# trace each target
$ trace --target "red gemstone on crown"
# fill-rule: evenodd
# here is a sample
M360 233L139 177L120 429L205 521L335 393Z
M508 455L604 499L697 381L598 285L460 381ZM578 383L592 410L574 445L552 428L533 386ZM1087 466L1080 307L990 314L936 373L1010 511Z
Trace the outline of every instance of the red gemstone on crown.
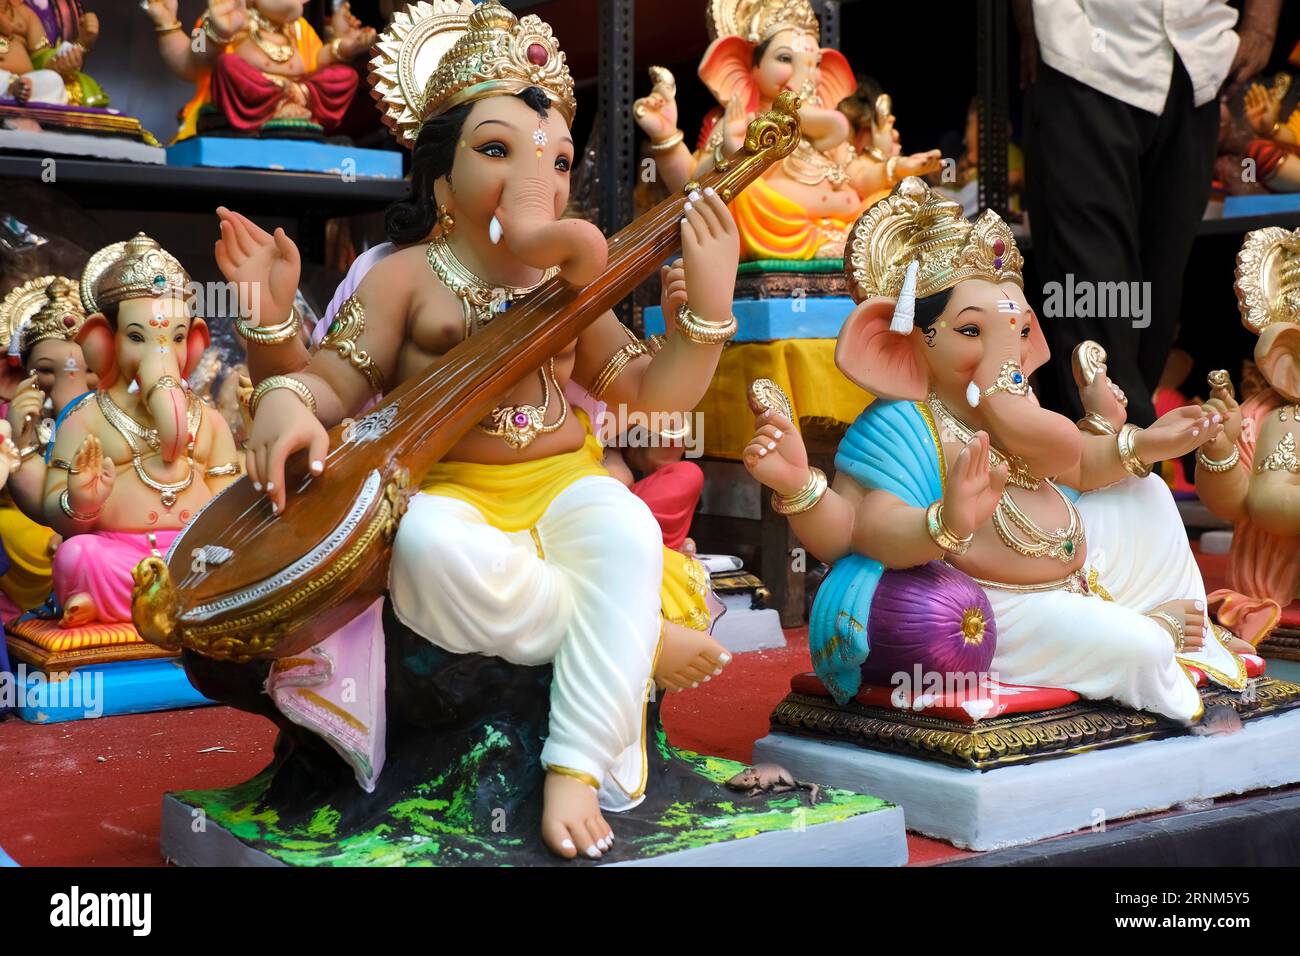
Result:
M533 64L537 66L545 66L549 59L549 54L545 47L539 43L531 43L526 50L528 60Z
M1005 249L1005 244L1003 240L999 238L994 241L993 246L993 250L996 256L1002 256Z
M71 315L65 315L62 320L65 327L70 328L74 327L76 323L75 318Z

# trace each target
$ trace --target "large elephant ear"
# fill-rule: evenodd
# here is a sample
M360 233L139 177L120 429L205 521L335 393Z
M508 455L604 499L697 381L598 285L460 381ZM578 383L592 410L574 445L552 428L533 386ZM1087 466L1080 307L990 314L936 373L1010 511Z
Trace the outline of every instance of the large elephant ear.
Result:
M753 47L740 36L724 36L713 41L707 49L698 69L698 75L715 97L717 101L725 107L738 94L747 114L755 112L759 104L759 93L753 78Z
M1261 333L1255 349L1255 361L1265 380L1289 402L1300 402L1300 326L1286 321L1270 325Z
M1040 319L1031 309L1029 323L1030 331L1027 356L1022 364L1024 373L1028 375L1044 365L1050 357L1050 349L1045 338Z
M896 302L893 298L871 297L859 304L846 320L838 336L835 354L836 364L847 377L874 395L883 398L914 401L924 400L928 393L928 373L918 362L913 333L905 335L889 330Z
M186 363L181 375L187 379L194 371L211 342L210 330L203 318L195 317L192 322L186 341Z
M105 389L113 384L117 373L116 362L115 333L106 316L100 312L95 312L86 318L76 336L76 340L81 347L88 367L98 378L99 388Z
M822 48L817 92L823 106L832 109L836 108L841 101L853 93L857 86L856 78L849 63L842 53L835 49Z

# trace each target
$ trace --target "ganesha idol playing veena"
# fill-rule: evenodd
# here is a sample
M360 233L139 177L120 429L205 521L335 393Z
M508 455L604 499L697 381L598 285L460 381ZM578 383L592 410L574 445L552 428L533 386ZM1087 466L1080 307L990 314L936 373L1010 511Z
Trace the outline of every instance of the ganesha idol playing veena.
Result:
M887 135L884 149L868 144L858 153L848 117L837 108L858 86L848 61L839 51L820 47L818 20L808 0L708 0L708 25L712 41L699 65L699 76L720 104L705 119L696 151L689 150L677 125L676 84L671 74L659 66L651 69L654 91L634 104L634 117L648 137L658 174L671 189L678 189L737 150L750 120L771 105L783 90L799 94L802 137L797 148L730 203L740 231L742 260L842 258L847 230L864 208L907 175L925 175L940 168L938 151L900 156ZM891 119L886 96L871 109L883 111L878 126Z
M774 491L773 505L812 553L832 566L814 604L810 626L811 659L820 682L840 706L863 694L868 680L888 685L892 672L949 667L924 649L874 646L883 629L906 629L893 589L900 569L916 568L913 615L956 590L969 606L956 633L960 643L992 653L980 663L1003 685L1066 689L1086 698L1114 701L1201 733L1227 732L1242 726L1235 710L1225 705L1204 708L1197 675L1233 692L1246 688L1248 646L1208 620L1204 585L1170 492L1151 467L1219 439L1224 415L1208 405L1177 409L1144 430L1125 422L1121 393L1107 380L1099 349L1089 342L1078 359L1087 416L1079 425L1039 405L1027 378L1049 357L1043 330L1023 291L1022 259L1008 226L991 211L972 222L918 179L908 178L865 214L851 232L845 268L857 305L839 336L836 359L841 371L876 396L838 446L834 484L809 464L799 434L779 410L759 410L756 435L744 455L751 474ZM874 605L887 586L892 589L885 606Z
M761 120L735 163L630 226L612 244L588 221L566 218L576 102L566 61L548 25L497 4L438 0L402 10L376 46L371 81L385 121L413 152L412 198L391 208L385 222L391 242L357 260L335 298L313 352L304 348L292 302L299 260L291 242L224 208L215 258L227 278L262 290L240 322L254 382L247 476L196 517L165 560L147 559L136 570L136 624L150 641L183 650L187 671L201 692L269 716L283 729L277 760L247 805L274 806L278 817L252 840L261 851L288 854L294 826L327 810L343 820L331 858L369 861L372 838L392 853L442 861L596 859L643 854L699 811L717 815L716 798L700 803L701 780L656 732L655 689L688 690L718 675L730 657L709 634L706 575L699 563L666 546L648 506L605 470L590 414L598 401L656 419L695 407L737 325L730 306L740 240L725 201L795 143L798 126L789 98ZM642 343L609 310L681 243L682 259L663 270L678 322L662 342ZM777 824L745 813L698 831L702 840L730 840ZM195 573L184 556L195 549L232 554ZM267 556L273 536L306 549L301 559ZM491 827L492 806L517 821L506 835ZM339 580L367 591L341 605ZM411 797L428 809L428 829L408 809ZM357 555L373 553L390 562L367 571ZM859 812L845 793L829 814ZM214 796L208 806L218 824L229 805ZM415 831L400 846L393 829Z

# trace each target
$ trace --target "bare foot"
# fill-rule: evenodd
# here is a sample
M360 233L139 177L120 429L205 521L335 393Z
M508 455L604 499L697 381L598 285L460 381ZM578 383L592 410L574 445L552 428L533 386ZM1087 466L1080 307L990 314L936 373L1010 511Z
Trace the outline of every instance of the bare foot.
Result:
M89 594L79 593L71 596L64 605L64 612L60 622L60 626L66 628L80 627L91 623L97 619L97 611Z
M1163 612L1171 615L1183 625L1185 639L1183 651L1197 651L1204 645L1206 622L1206 617L1203 601L1190 599L1170 601L1151 610L1148 615Z
M548 848L557 855L571 860L580 853L589 858L598 859L614 842L612 831L601 814L596 791L590 785L572 776L548 771L545 778L542 826L542 837Z
M705 632L665 622L663 643L653 676L658 687L672 691L679 691L695 687L719 674L732 657L725 648Z
M1201 720L1190 728L1192 734L1196 735L1207 736L1229 734L1239 731L1243 728L1242 720L1234 708L1228 705L1220 704L1208 708L1203 715Z

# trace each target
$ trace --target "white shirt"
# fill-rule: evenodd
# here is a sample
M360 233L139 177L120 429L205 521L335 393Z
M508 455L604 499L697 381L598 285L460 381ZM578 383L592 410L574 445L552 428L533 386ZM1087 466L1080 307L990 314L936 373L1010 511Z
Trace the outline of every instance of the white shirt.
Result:
M1145 111L1162 114L1171 83L1175 51L1181 59L1191 80L1197 107L1213 100L1229 71L1240 38L1233 30L1238 14L1225 0L1033 0L1034 24L1043 63L1099 91Z

